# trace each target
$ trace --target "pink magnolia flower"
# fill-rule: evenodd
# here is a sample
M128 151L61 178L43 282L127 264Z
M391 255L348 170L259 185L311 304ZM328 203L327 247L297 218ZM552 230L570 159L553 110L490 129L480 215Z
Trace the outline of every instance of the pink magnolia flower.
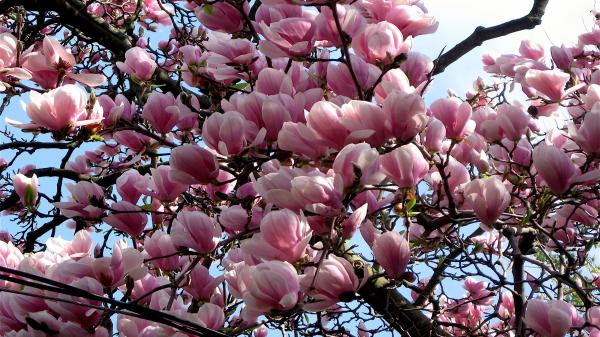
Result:
M393 24L398 27L404 36L411 36L415 37L419 35L432 33L436 31L438 27L438 23L434 16L429 14L417 5L396 5L386 15L385 20Z
M578 170L569 157L564 151L556 147L543 144L539 144L533 151L533 163L542 179L554 193L561 194L565 192L569 187L574 179L578 174Z
M67 217L82 217L88 219L96 219L102 215L103 209L97 206L102 206L104 203L104 192L100 186L94 183L86 181L81 181L76 184L67 184L66 187L71 193L70 201L64 202L58 202L54 203L54 206L60 209L62 214Z
M464 193L465 199L474 210L477 216L483 224L488 225L494 224L501 214L508 206L510 203L511 198L510 194L498 177L494 176L487 179L476 179L467 184L464 188Z
M189 284L184 285L184 290L191 295L196 299L203 301L209 301L212 295L219 284L223 281L223 277L213 277L207 268L200 264L197 264L192 270L189 275ZM183 269L186 270L185 266Z
M423 145L429 150L438 152L442 150L443 146L443 141L446 135L446 130L444 125L441 121L436 118L430 118L429 125L425 128L422 140Z
M204 213L197 211L181 211L173 222L171 234L172 242L177 246L190 248L200 253L210 253L216 248L220 240L222 232L220 226Z
M544 55L544 47L540 44L534 41L528 40L523 40L520 45L519 52L523 57L537 61L543 60Z
M505 319L514 317L514 313L515 309L514 304L514 299L511 292L503 292L501 296L501 302L498 309L498 313L500 317Z
M169 173L169 177L173 180L185 184L207 184L216 179L219 174L219 164L215 156L209 151L194 144L185 144L172 150L170 160L170 164L172 169Z
M407 53L407 57L405 61L401 63L400 68L408 77L410 84L415 87L421 87L429 79L429 75L432 70L434 66L433 62L429 57L424 54L415 51L411 51Z
M125 52L125 62L117 62L116 64L120 71L128 74L141 81L147 81L152 77L157 66L154 55L153 56L143 49L139 47L133 47Z
M270 260L281 260L290 262L294 262L305 255L312 232L310 227L306 219L303 215L298 216L297 214L287 209L273 211L264 216L260 225L260 232L256 234L249 240L245 241L242 245L242 250L250 256Z
M348 66L344 63L327 62L326 71L327 84L335 94L347 97L353 99L358 99L358 91L350 72ZM374 85L381 73L381 71L377 66L368 63L360 57L351 54L350 59L351 65L361 89L366 90Z
M568 71L573 61L573 56L570 50L563 45L562 47L552 46L550 49L552 59L557 68L563 70Z
M233 63L241 65L249 65L253 63L258 55L255 45L249 40L240 38L236 39L232 39L228 36L224 34L213 34L209 40L204 42L203 45L211 52L222 56L228 59L228 63ZM262 8L265 6L260 6L259 9Z
M311 289L310 285L315 289L308 293L314 298L314 302L310 302L303 306L305 309L313 311L323 311L339 301L347 301L354 298L354 294L366 281L368 277L368 272L365 267L364 275L361 279L357 276L351 263L345 259L334 255L330 255L322 261L319 270L315 267L310 267L306 268L301 278L300 284L305 292Z
M57 131L66 130L70 131L79 126L97 123L101 121L102 117L88 119L87 100L82 89L74 85L68 84L42 94L35 91L29 92L31 103L24 104L24 108L27 114L31 118L32 124L25 124L7 119L7 122L12 125L24 129L32 129L43 128L52 131Z
M529 69L525 75L525 81L526 85L536 90L538 94L544 98L553 102L558 102L560 101L571 93L581 88L584 84L582 83L565 90L565 86L570 79L570 75L559 70L545 70Z
M21 68L19 64L17 64L18 42L17 38L13 35L9 33L0 33L0 70L2 73L1 78L5 80L7 75L19 79L30 79L32 76L28 70ZM4 84L0 83L0 91L6 90Z
M410 83L408 78L405 72L401 69L396 68L388 71L384 74L382 78L380 83L376 86L374 91L377 102L382 103L386 99L388 95L395 91L405 94L413 93L415 89Z
M98 300L93 300L85 299L73 295L59 294L54 295L60 299L66 300L67 302L62 302L51 300L46 300L47 306L55 313L65 321L69 321L81 324L83 326L90 328L96 325L101 317L103 311L72 303L68 303L69 300L101 307L102 302ZM95 279L91 277L84 277L70 283L69 285L95 295L102 296L104 292L101 284Z
M157 267L166 271L174 270L180 267L180 257L177 253L177 250L175 244L172 239L172 236L162 231L158 230L153 233L152 236L146 236L144 240L144 249L149 258L151 263Z
M314 159L324 156L328 151L328 147L316 132L302 123L285 122L282 127L278 135L278 140L277 142L280 149L302 155L309 158Z
M405 142L410 140L423 130L427 123L429 118L426 113L426 109L424 101L420 96L413 94L405 94L397 91L393 91L387 96L383 102L383 111L390 120L390 133L399 140Z
M152 92L143 108L141 116L157 131L161 133L169 133L182 117L179 107L177 106L175 98L172 93L168 93Z
M250 228L250 219L247 211L240 205L233 205L229 207L223 207L218 217L218 221L225 229L229 233L233 233L243 231Z
M93 241L91 236L87 230L81 230L76 233L71 241L64 240L60 237L54 237L50 238L46 241L46 245L49 250L50 251L60 256L64 256L69 257L74 260L79 260L83 258L89 257L93 249Z
M403 53L407 53L411 49L413 44L412 37L404 38L401 31L393 24L387 21L383 21L375 24L367 24L364 29L353 38L352 43L352 47L359 57L370 63L375 64L379 62L383 64L388 64L392 63L395 57Z
M143 266L144 257L140 252L133 248L127 248L125 241L119 240L113 245L112 256L93 259L91 267L95 278L106 288L114 289L126 283L126 279L129 277L133 280L138 280L145 276L147 272L147 268Z
M222 307L211 303L204 303L198 310L197 315L201 325L209 329L217 330L223 327L225 320L225 315Z
M563 337L570 329L577 320L577 312L574 307L570 304L560 300L553 300L546 302L539 299L532 299L527 302L527 308L524 317L524 321L527 326L543 336L552 337Z
M294 95L294 85L290 76L282 70L270 68L265 68L261 70L256 81L256 91L263 94L268 95L274 95L281 94Z
M463 137L468 123L472 114L472 108L467 102L463 102L459 99L455 97L439 99L431 104L430 108L434 117L435 117L443 123L445 127L447 137L455 139Z
M410 251L408 241L397 232L392 231L388 231L376 238L372 247L374 257L383 268L389 277L393 279L398 279L405 271L410 259Z
M341 149L347 142L347 138L350 133L344 126L341 121L343 113L340 107L328 101L319 101L313 105L307 117L307 126L316 132L323 141L329 146L335 149Z
M342 236L347 239L353 238L352 237L358 228L359 229L365 220L367 215L369 203L365 203L360 207L354 210L354 212L343 222L341 226L342 232Z
M267 25L263 21L258 24L266 40L261 40L259 44L260 50L267 56L272 58L285 57L306 56L311 52L314 46L315 36L315 24L313 19L301 17L289 17Z
M342 206L342 196L343 188L342 181L331 176L315 175L308 176L302 175L294 178L291 182L291 188L290 192L292 204L295 204L310 212L322 215L333 216L338 214Z
M111 205L112 212L102 220L116 229L124 232L134 237L136 237L142 233L148 221L148 218L144 211L139 207L127 201L123 200Z
M255 146L263 142L266 133L266 129L258 130L255 124L246 120L243 115L236 111L229 111L223 114L221 113L214 113L207 118L203 125L202 134L203 138L207 145L218 152L223 155L236 155L241 153L245 148Z
M15 191L19 197L21 202L24 206L29 208L34 207L37 200L38 189L39 185L37 175L33 174L31 178L30 178L20 173L13 176L13 184Z
M600 140L598 136L600 133L600 104L594 104L593 108L588 112L586 113L580 126L578 128L571 126L569 132L575 142L586 152L592 154L600 154Z
M520 106L507 104L502 104L497 107L497 116L496 120L499 127L502 131L505 137L510 140L517 141L523 136L529 127L531 117Z
M144 183L145 179L137 170L128 170L121 175L116 181L116 187L117 191L123 200L127 201L133 204L137 203L142 194L142 192L137 186Z
M136 105L129 102L129 101L123 94L118 94L114 100L107 95L100 95L97 99L104 112L104 119L103 121L106 126L111 126L117 123L121 119L131 122L136 113Z
M382 156L381 162L382 169L386 176L401 188L409 188L413 187L426 175L429 170L429 164L417 147L412 143L400 147Z
M377 104L369 102L356 100L353 100L341 106L343 117L342 115L341 122L351 133L348 138L359 140L363 139L368 143L374 146L378 146L382 145L390 138L389 123L385 113Z
M337 28L333 14L333 12L329 7L323 6L320 13L315 19L316 29L316 41L322 41L324 46L340 46L342 42L340 38L340 33ZM336 4L336 9L341 28L344 32L350 36L353 36L363 29L366 23L365 19L358 8L352 6Z
M487 282L479 281L471 277L467 277L464 282L463 287L468 293L468 299L474 302L474 304L481 305L487 305L491 304L494 300L492 292L487 289Z
M46 89L56 88L61 83L63 76L82 83L92 87L98 86L107 80L102 74L91 74L93 73L77 74L73 73L73 66L77 63L74 56L64 48L55 37L48 35L44 37L42 49L38 51L26 53L23 57L23 66L31 72L33 76L31 79Z
M182 193L188 189L188 186L174 181L170 178L171 167L166 165L162 165L157 168L151 168L151 177L138 182L135 187L142 192L142 194L154 197L161 201L166 202L176 200L180 195Z
M267 261L250 268L250 281L247 290L243 296L246 306L242 313L245 320L252 321L262 314L270 314L272 310L285 311L292 309L297 303L300 297L300 288L298 275L294 267L289 262L273 261Z
M384 174L380 172L380 157L377 151L368 144L363 143L357 144L348 144L338 153L334 161L332 168L337 175L335 175L343 180L344 188L351 187L356 182L361 185L374 184L378 184L385 178ZM360 178L357 182L357 174L356 169L360 169Z
M22 252L18 248L14 246L12 242L8 242L0 241L0 266L13 269L18 269L21 262L25 258ZM0 280L0 287L7 288L11 283L11 282Z
M227 33L234 33L240 31L245 25L244 19L239 10L229 3L223 2L218 2L204 5L195 8L194 12L200 23L209 29ZM244 3L243 9L247 14L249 10L249 3Z

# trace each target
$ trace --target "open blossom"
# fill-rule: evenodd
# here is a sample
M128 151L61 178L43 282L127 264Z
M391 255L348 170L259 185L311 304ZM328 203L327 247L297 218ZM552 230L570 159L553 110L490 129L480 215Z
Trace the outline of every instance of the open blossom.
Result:
M414 37L419 35L432 33L436 31L438 27L438 23L433 15L429 14L420 7L416 5L398 5L392 8L387 13L385 20L397 26L401 31L404 36L412 36Z
M299 216L288 209L284 209L271 212L264 216L260 225L260 233L256 234L249 240L243 243L242 248L245 253L256 258L261 258L270 260L274 259L292 262L296 261L305 255L312 232L310 227L306 219L303 215Z
M118 230L122 231L134 237L140 235L143 231L148 221L147 215L143 212L141 208L127 201L123 200L109 206L114 210L110 212L108 216L103 219L106 223Z
M443 123L445 127L447 137L455 139L464 136L467 126L472 114L472 108L467 102L463 102L459 99L455 97L439 99L432 103L430 108L434 117L435 117Z
M542 97L554 102L558 102L576 90L582 87L583 84L577 85L565 90L565 86L570 79L570 75L559 70L545 70L529 69L525 75L525 81L527 85L535 90Z
M429 165L417 147L412 143L400 147L382 156L381 163L382 169L386 176L400 187L403 188L408 188L413 187L426 175L429 170Z
M570 127L569 132L575 142L586 152L591 153L600 154L600 140L598 136L600 133L600 104L594 104L593 108L588 112L585 115L581 124L578 129L574 126Z
M539 299L532 299L527 302L527 308L524 317L524 321L528 327L534 330L542 336L553 337L563 337L577 321L577 313L573 305L560 300L553 300L546 302Z
M209 253L213 251L219 243L222 232L220 226L212 219L202 212L196 211L180 211L173 223L171 237L174 245L191 248L200 253Z
M116 64L119 69L123 72L135 77L136 79L144 81L149 80L152 76L157 66L154 56L153 56L143 49L139 47L133 47L125 52L125 62L117 62Z
M341 62L327 62L326 71L327 84L332 91L338 95L345 96L352 99L358 99L358 91L354 82L350 71L347 65ZM366 90L374 85L381 73L381 71L376 65L368 63L360 57L351 54L349 58L354 73L359 85L362 90Z
M104 193L101 187L94 183L86 181L81 181L76 184L67 184L66 187L71 193L70 201L53 203L55 206L60 209L62 214L68 217L81 217L89 219L94 219L99 217L103 213L103 209L100 207L104 202Z
M316 29L316 40L320 41L328 46L339 46L342 42L340 38L340 34L337 28L333 14L333 12L329 7L323 6L320 13L315 19ZM365 18L356 7L337 4L336 9L341 28L344 32L350 36L353 36L363 28L366 22Z
M32 76L28 70L21 68L19 64L17 64L17 55L18 41L16 37L9 33L0 33L0 75L2 80L6 80L6 76L10 76L19 79L30 79ZM5 85L0 82L0 92L6 89Z
M274 58L281 57L306 56L310 53L314 46L315 36L315 24L313 19L301 17L289 17L267 25L263 21L258 24L266 40L261 40L259 44L260 49L266 56Z
M194 144L185 144L172 150L171 155L170 162L172 170L169 173L171 179L184 184L206 184L216 179L219 174L219 164L215 156L209 151Z
M413 94L405 94L397 91L393 91L387 96L383 102L383 111L390 120L390 127L392 135L401 141L405 142L410 140L423 130L427 124L429 118L426 113L425 103L420 96Z
M34 129L41 128L53 131L67 130L70 131L76 127L101 122L102 116L88 119L87 102L84 91L75 85L69 84L47 92L43 94L33 91L29 92L31 102L24 105L24 110L30 118L32 123L26 124L6 119L10 124L23 129Z
M172 239L172 236L160 230L155 232L150 236L146 236L144 240L144 250L151 260L151 263L158 268L165 270L176 270L180 265L181 258L177 254L177 250L175 244Z
M128 248L126 244L123 240L119 240L113 245L112 256L93 259L91 267L95 277L104 287L115 288L125 284L127 276L131 278L136 281L146 275L147 269L143 264L144 257L140 252L133 248Z
M322 261L319 270L315 267L310 267L306 268L300 284L304 289L308 289L311 284L314 289L311 295L314 297L314 302L304 306L307 310L320 311L325 309L340 301L354 298L354 294L365 282L367 278L367 271L365 268L362 280L357 276L351 263L344 258L333 255L330 255Z
M348 144L338 153L334 161L332 168L343 181L344 188L348 188L356 182L361 185L372 184L378 184L385 178L384 174L380 172L380 160L378 152L368 144L363 143L357 144ZM356 169L360 170L360 180L357 174Z
M402 32L394 25L386 21L383 21L375 24L367 24L364 29L353 38L352 43L352 47L357 54L366 61L373 64L380 62L383 64L391 64L395 57L403 53L407 53L412 47L413 42L411 37L404 39Z
M55 37L46 35L44 38L42 48L38 51L31 51L25 54L23 58L23 66L31 72L33 76L32 80L47 89L56 88L61 82L63 76L90 86L95 87L106 81L106 78L101 74L83 73L77 74L73 73L73 68L77 62L74 56L64 48Z
M169 133L181 118L181 113L174 96L170 92L165 94L157 92L150 93L150 95L142 111L141 116L152 125L155 130L161 133Z
M255 319L261 314L270 314L272 310L283 311L292 309L296 304L300 298L300 287L298 275L294 267L289 262L273 261L267 261L250 268L250 277L247 289L243 296L246 306L242 313L247 320Z
M258 130L255 124L246 120L242 114L236 111L229 111L225 113L214 113L209 116L203 124L202 135L207 145L213 149L224 155L235 155L241 153L245 148L254 146L262 143L266 134L266 129Z

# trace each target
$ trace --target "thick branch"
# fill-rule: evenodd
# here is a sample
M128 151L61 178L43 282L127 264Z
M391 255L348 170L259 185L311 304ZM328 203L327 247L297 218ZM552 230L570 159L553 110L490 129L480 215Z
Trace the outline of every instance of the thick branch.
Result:
M508 21L498 25L490 27L477 27L474 32L447 52L443 54L434 61L435 65L434 69L432 73L434 75L441 73L450 65L466 54L470 51L479 46L485 41L508 35L515 32L528 29L532 29L541 23L547 5L550 0L534 0L532 8L528 14L520 18Z
M382 277L374 279L370 279L360 288L358 292L362 299L367 303L390 324L393 328L404 336L417 337L422 337L441 336L450 337L451 335L434 325L431 319L424 314L401 294L396 290L388 287L389 281ZM367 263L351 251L343 256L355 266L361 266Z

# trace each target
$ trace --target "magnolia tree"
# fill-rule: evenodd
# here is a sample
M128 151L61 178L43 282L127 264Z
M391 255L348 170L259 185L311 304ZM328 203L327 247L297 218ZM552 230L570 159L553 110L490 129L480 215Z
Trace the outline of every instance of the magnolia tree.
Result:
M4 0L0 2L0 73L3 115L0 208L4 213L0 249L0 331L4 337L83 336L108 337L280 335L307 336L600 336L600 282L592 258L599 240L600 136L600 27L579 36L577 45L543 48L534 41L523 41L516 54L483 57L483 68L496 82L476 81L473 91L434 98L429 105L422 99L435 75L484 41L539 25L548 0L535 0L528 15L493 27L479 27L461 43L434 59L412 50L414 38L437 31L437 21L418 0L261 0ZM511 91L523 97L520 102L507 97Z

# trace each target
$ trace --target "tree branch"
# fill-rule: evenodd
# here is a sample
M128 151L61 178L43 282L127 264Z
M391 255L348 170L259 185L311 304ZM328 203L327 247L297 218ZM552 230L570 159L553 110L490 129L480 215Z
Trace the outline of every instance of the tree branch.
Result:
M440 328L434 325L431 319L422 313L423 312L396 290L388 287L389 281L383 277L370 279L360 288L358 292L362 299L367 303L390 324L393 328L404 336L417 337L425 337L438 336L451 337L451 335ZM356 266L361 266L368 265L362 258L349 250L343 257Z
M107 48L121 60L124 58L124 53L133 46L129 36L109 24L101 18L96 17L87 12L86 5L78 0L4 0L0 5L0 13L6 12L10 7L21 6L28 10L35 11L52 11L57 13L60 17L62 24L78 35L83 36L97 42ZM155 78L157 83L163 85L164 89L178 95L182 90L178 83L162 70L158 69ZM203 108L210 107L209 98L203 95L198 97Z
M508 21L498 25L490 27L484 27L480 26L476 28L472 34L447 52L443 54L434 61L435 66L432 72L432 76L443 72L447 67L475 48L481 45L485 41L508 35L515 32L528 29L532 29L541 23L547 5L550 0L534 0L533 6L528 14L520 18Z

